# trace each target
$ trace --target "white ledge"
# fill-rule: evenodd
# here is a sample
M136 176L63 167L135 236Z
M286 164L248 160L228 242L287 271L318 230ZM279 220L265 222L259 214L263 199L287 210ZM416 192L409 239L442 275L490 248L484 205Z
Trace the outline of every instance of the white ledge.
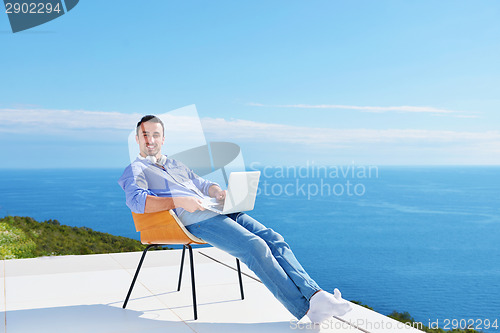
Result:
M189 265L186 257L181 292L176 292L180 258L180 250L162 251L149 251L126 309L121 308L141 255L140 252L93 255L49 257L0 261L0 333L23 332L91 332L95 333L124 332L177 332L293 332L302 331L325 332L421 332L411 328L405 328L403 324L375 312L354 304L354 309L344 317L334 318L315 328L305 321L297 323L292 316L255 277L246 266L242 265L244 289L246 298L241 301L237 273L227 265L235 268L235 258L215 248L200 248L194 250L198 311L198 321L193 319Z

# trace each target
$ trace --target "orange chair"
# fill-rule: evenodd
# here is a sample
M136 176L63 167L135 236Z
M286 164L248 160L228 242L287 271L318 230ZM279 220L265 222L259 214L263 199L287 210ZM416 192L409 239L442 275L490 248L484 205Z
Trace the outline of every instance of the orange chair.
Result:
M195 284L194 265L192 249L191 244L208 244L190 233L180 221L173 210L154 213L137 214L132 212L134 223L137 231L141 233L141 242L148 245L143 253L136 271L126 298L123 305L125 309L146 254L149 249L156 246L160 246L176 244L182 244L183 246L177 292L180 291L181 281L186 247L189 251L191 274L192 293L193 303L194 319L197 320L197 308ZM236 258L237 268L240 288L241 298L244 299L244 295L242 281L239 258Z

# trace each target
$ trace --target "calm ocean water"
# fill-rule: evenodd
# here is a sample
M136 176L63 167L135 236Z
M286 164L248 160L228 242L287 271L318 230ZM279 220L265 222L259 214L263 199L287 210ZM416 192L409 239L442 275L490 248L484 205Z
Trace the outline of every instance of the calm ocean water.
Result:
M500 167L380 167L369 175L367 169L336 173L334 169L324 170L320 177L304 168L301 174L286 173L280 168L267 169L261 178L261 186L255 210L250 214L283 234L303 265L324 289L331 290L337 286L347 299L360 301L373 307L377 311L387 315L394 310L407 311L417 320L427 324L429 320L443 322L447 319L497 319L500 323ZM3 190L0 199L0 216L13 215L30 216L38 220L55 219L66 225L90 227L95 230L138 239L128 208L124 205L124 195L116 182L123 171L116 169L75 169L71 170L0 170L0 177Z

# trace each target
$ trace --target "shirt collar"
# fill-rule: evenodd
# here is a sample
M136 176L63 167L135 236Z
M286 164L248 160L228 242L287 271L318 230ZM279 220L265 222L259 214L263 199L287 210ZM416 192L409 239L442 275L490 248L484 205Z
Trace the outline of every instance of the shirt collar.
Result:
M152 162L148 160L144 157L142 157L139 153L137 157L140 160L145 162L146 161L147 161L153 164ZM162 153L162 156L165 156L165 163L163 164L159 163L159 162L158 160L156 164L163 165L165 165L168 157L166 156L168 155L163 155Z

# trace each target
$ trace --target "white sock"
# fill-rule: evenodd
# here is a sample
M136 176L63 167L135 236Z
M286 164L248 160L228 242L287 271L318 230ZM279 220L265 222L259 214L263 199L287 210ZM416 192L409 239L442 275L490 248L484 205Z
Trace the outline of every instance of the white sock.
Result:
M320 323L333 315L338 316L343 316L348 312L352 310L352 308L348 301L342 299L340 291L336 288L333 295L332 294L322 290L313 295L310 300L310 307L307 315L313 323Z
M338 299L339 300L343 299L342 298L341 291L340 293L339 289L335 288L334 291L334 297Z

